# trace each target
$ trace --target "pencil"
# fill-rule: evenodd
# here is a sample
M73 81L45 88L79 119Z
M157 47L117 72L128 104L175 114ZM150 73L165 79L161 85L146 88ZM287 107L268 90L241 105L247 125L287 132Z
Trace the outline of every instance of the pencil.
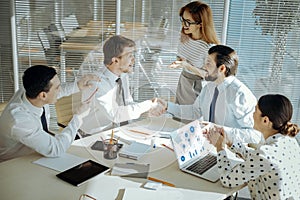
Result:
M172 151L174 151L173 148L170 147L164 144L160 144L163 146L168 149Z
M149 135L151 134L140 131L130 129L129 131L136 133L147 135Z
M111 137L109 143L109 144L113 144L114 132L113 128L112 131Z
M175 187L175 185L171 183L158 179L152 177L148 177L148 180L155 181L153 182L158 182L171 187Z

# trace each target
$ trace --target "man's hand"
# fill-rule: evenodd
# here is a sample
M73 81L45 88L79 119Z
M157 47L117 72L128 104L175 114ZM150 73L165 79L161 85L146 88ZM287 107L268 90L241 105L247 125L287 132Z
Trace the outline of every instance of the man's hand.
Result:
M86 74L88 75L84 75L77 83L79 89L82 90L86 89L90 87L92 87L93 83L91 82L96 81L101 81L99 77L93 74Z
M157 117L161 115L166 112L167 108L167 102L164 100L159 98L156 98L152 99L153 105L152 107L149 111L149 116L152 116Z
M82 103L75 109L74 114L76 114L82 119L87 116L88 116L89 113L91 109L90 110L89 102L86 102Z

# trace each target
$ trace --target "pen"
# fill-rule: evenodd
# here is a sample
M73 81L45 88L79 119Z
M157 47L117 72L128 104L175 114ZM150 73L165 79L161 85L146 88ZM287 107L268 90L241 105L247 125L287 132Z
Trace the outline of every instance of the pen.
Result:
M101 135L100 137L104 146L105 143L105 140L104 139Z
M163 146L168 149L172 151L174 151L173 148L170 147L164 144L160 144Z
M83 102L88 102L96 93L98 90L98 86L95 91L91 94L89 98L88 98Z
M130 129L129 131L136 133L147 135L149 135L151 134L140 131Z
M152 177L148 177L148 181L149 180L162 183L163 184L171 187L175 187L175 185L171 183L158 179Z

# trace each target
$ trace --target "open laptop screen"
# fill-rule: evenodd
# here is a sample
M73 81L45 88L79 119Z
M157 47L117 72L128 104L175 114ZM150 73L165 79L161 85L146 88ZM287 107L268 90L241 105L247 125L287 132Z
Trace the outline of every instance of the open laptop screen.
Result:
M199 122L199 120L195 120L175 131L171 134L172 142L173 142L173 146L179 165L180 166L181 166L193 159L205 156L212 148L213 147L207 140L204 136L203 133L204 127L202 128Z

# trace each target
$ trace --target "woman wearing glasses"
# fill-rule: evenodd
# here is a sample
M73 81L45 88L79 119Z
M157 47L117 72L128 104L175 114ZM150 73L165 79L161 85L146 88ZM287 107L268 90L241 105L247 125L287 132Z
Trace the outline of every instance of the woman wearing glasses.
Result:
M199 1L195 1L188 4L181 8L179 13L182 24L182 29L181 34L180 43L178 47L177 60L168 67L173 68L177 68L182 67L183 69L179 79L176 95L176 103L181 104L193 104L198 95L202 89L202 85L201 81L205 75L205 71L199 70L202 66L208 50L211 44L219 44L214 27L212 12L208 5Z

